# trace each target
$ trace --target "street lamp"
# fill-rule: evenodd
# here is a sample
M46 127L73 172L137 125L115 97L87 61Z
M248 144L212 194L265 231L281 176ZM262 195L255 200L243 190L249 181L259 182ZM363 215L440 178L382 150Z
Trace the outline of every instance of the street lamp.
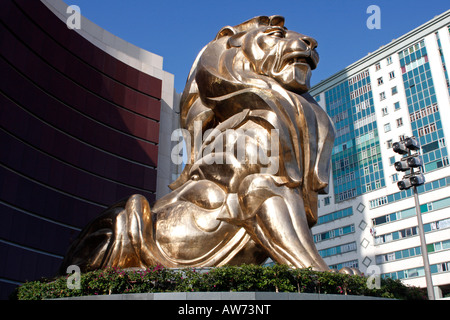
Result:
M423 260L429 300L435 300L434 291L426 244L420 207L417 190L417 186L424 184L425 178L422 172L423 162L421 155L416 151L420 150L420 145L418 141L415 137L407 137L398 142L393 143L393 151L400 154L404 157L393 164L397 171L405 172L405 174L401 181L397 181L397 185L400 190L406 190L412 187L414 194L416 213L418 221L418 226L421 245L421 249ZM415 171L416 168L419 171Z

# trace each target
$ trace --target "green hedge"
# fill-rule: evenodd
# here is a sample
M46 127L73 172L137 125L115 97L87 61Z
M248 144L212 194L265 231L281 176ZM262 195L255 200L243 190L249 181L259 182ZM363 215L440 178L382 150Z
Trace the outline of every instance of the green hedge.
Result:
M10 299L27 300L36 300L77 296L151 292L230 291L302 292L309 293L361 295L402 299L412 299L417 300L427 299L424 291L418 288L405 286L399 280L381 279L381 289L368 289L367 284L367 278L363 276L350 275L327 272L319 272L308 269L293 269L284 265L264 266L248 265L240 266L225 266L204 270L188 268L188 269L175 270L158 266L150 267L144 270L124 270L111 268L84 273L81 276L81 289L69 289L67 285L67 276L54 279L44 279L40 281L28 282L18 287L12 295Z

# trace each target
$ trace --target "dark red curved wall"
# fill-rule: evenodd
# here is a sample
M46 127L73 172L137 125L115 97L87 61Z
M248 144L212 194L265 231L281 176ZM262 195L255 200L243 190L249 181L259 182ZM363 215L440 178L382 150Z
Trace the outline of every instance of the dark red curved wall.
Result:
M123 63L103 51L72 30L39 1L21 0L1 0L0 5L0 191L0 298L5 298L20 282L54 276L68 247L85 224L107 207L121 199L136 193L146 196L150 202L155 201L161 91L162 82Z

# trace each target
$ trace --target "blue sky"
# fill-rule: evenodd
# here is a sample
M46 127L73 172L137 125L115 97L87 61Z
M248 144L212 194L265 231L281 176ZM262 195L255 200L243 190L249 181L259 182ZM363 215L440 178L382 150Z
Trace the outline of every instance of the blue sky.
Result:
M320 57L320 62L311 79L313 85L337 72L394 39L421 25L450 8L448 0L409 1L403 0L308 0L285 1L275 0L224 0L220 1L204 0L85 0L64 0L68 5L79 5L81 14L100 26L123 39L164 58L164 70L175 75L175 87L177 92L182 92L190 68L197 54L215 35L224 25L236 25L257 15L281 15L285 17L287 28L313 37L319 42L318 50ZM381 29L368 29L365 22L372 14L366 12L369 5L377 5L380 9Z

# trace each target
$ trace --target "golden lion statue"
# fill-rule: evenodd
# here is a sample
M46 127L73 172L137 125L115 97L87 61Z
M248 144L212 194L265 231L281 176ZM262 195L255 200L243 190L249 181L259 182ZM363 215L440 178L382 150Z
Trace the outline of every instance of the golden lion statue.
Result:
M77 265L84 271L112 266L120 268L141 267L158 264L168 267L206 267L248 263L261 264L269 257L278 263L300 268L311 267L316 270L329 270L316 249L310 229L317 221L317 194L326 192L328 184L330 157L334 141L334 127L329 118L308 93L311 70L316 68L319 59L314 39L286 29L282 16L259 16L233 27L228 26L221 29L214 40L204 47L193 64L181 101L181 124L189 149L189 161L181 175L171 186L172 192L151 206L143 196L135 195L111 207L87 226L69 250L61 268L63 274L68 265Z

